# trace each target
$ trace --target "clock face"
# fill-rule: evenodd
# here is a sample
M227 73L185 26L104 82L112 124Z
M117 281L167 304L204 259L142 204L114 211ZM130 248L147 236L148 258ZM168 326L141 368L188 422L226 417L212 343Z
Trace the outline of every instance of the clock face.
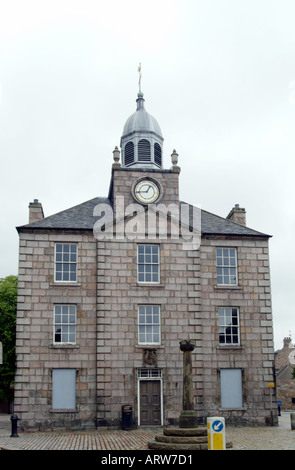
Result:
M153 203L157 201L160 195L160 190L158 185L155 181L147 179L143 179L136 184L134 188L134 195L137 200L142 203L147 204Z

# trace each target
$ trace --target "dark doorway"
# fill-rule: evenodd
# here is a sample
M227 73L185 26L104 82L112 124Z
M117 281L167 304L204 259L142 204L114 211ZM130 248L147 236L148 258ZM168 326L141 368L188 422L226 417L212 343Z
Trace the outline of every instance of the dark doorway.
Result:
M156 381L142 380L140 383L140 425L161 425L161 392L160 381Z

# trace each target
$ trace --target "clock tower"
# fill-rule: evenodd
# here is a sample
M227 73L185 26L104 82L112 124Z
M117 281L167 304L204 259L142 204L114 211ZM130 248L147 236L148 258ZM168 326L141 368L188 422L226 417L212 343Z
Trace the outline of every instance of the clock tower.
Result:
M163 169L163 139L160 127L156 119L145 110L143 94L140 90L137 96L137 110L127 120L123 129L123 134L121 138L121 153L117 146L113 153L114 162L112 166L112 174L109 192L109 198L112 203L114 212L114 219L123 215L116 212L116 198L119 196L124 199L124 209L131 204L139 204L145 208L152 204L174 204L179 205L179 178L180 168L178 165L178 155L174 149L171 157L172 165L170 169ZM122 198L120 204L120 212L122 208Z

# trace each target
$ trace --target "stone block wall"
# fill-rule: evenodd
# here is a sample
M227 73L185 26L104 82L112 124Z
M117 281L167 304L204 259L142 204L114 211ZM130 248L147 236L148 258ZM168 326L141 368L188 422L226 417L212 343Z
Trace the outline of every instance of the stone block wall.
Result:
M294 365L287 365L278 373L276 382L277 392L277 397L280 402L281 400L281 410L295 410L295 388L294 386L295 382L292 377Z
M17 363L15 382L15 412L21 420L18 424L24 428L34 429L58 426L66 427L79 426L95 426L96 414L96 247L96 241L91 232L78 234L65 232L33 232L23 231L20 236L17 331L16 349ZM77 370L77 404L75 412L52 411L52 372L53 368L72 368ZM54 283L54 247L56 242L78 242L78 276L77 283ZM77 308L77 340L75 345L54 344L54 304L75 304Z
M289 356L291 352L295 349L292 343L291 337L285 337L283 341L283 348L277 351L276 350L275 360L275 364L277 372L278 372L286 366L290 364Z
M203 368L203 395L196 398L202 403L203 413L208 416L212 415L223 416L230 422L245 424L268 424L270 416L270 398L267 383L273 381L274 354L270 279L269 264L268 240L255 238L235 239L227 239L219 237L203 238L200 250L201 264L201 289L203 328L202 340ZM220 371L224 368L242 369L243 405L241 409L222 409L220 398ZM230 287L218 286L216 274L216 247L233 247L237 249L238 271L238 285ZM219 345L218 307L238 307L240 322L240 346ZM273 396L273 404L277 400Z
M295 382L292 378L292 374L294 366L293 362L294 352L294 346L292 343L291 337L285 337L283 341L283 348L277 351L275 355L276 379L277 399L282 402L281 409L284 410L295 410L295 390L294 386ZM291 354L291 360L289 359Z
M20 427L32 428L115 426L120 426L122 404L132 404L135 424L139 419L139 386L138 371L147 368L161 370L162 424L177 424L182 405L182 354L178 342L185 339L195 340L196 346L192 354L194 403L200 422L213 415L224 416L228 423L269 425L271 409L267 382L273 381L273 363L274 359L268 247L268 239L258 238L203 237L199 250L183 250L182 240L96 240L91 232L35 231L23 230L20 235L19 282L16 354L17 362L15 390L15 411L21 419ZM69 412L52 410L52 371L56 368L74 368L77 372L76 394L77 402L76 410ZM54 283L54 247L57 242L78 242L78 283L68 284ZM53 305L62 303L77 305L77 340L75 345L56 345L53 340ZM157 286L137 283L137 243L154 243L160 246L160 282ZM138 305L160 305L161 317L161 341L159 345L140 345L138 339ZM220 370L227 369L242 369L243 405L240 409L222 409L221 404ZM238 263L238 285L230 287L217 286L216 247L236 247ZM240 342L239 346L219 345L218 307L238 307L240 320ZM144 350L156 349L157 360L149 365L144 358Z
M174 170L141 170L139 169L135 170L131 168L121 168L113 170L111 185L111 194L119 195L120 197L124 197L125 208L130 204L136 203L132 195L132 186L139 178L148 177L156 179L162 187L163 191L163 196L158 203L169 205L170 204L179 204L179 171ZM115 216L121 217L122 215L115 212Z
M121 406L130 402L133 406L135 422L138 422L138 369L148 367L143 358L144 351L150 345L140 345L138 339L138 306L144 304L160 306L161 316L161 344L150 346L157 351L157 363L151 366L161 369L163 400L163 423L175 422L178 418L182 407L182 354L179 348L179 341L188 338L195 339L198 326L198 313L200 306L199 263L195 263L195 258L199 256L199 252L182 251L180 241L167 240L160 243L160 285L142 285L137 282L137 241L126 241L107 241L98 243L98 315L97 319L98 339L97 385L98 393L98 423L116 425L120 423Z

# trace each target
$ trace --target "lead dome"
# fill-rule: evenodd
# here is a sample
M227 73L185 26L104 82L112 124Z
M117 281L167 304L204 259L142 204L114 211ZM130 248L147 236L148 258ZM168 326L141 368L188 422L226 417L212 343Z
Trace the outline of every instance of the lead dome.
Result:
M144 106L144 102L145 102L143 93L140 91L137 96L137 109L127 120L123 129L123 134L121 138L122 166L125 167L150 168L162 168L162 164L163 138L160 126L155 118L147 112Z

